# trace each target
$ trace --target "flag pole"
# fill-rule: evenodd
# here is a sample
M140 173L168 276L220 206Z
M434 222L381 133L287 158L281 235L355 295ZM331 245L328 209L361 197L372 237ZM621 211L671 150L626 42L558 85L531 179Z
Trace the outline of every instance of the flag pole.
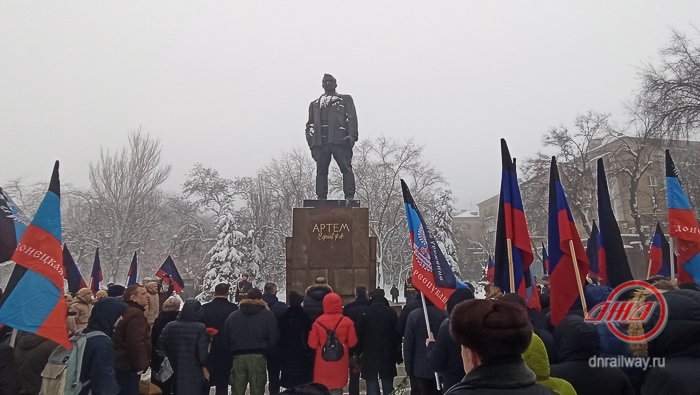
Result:
M675 264L674 255L673 242L673 238L669 233L669 242L670 266L671 280L674 284L676 283L675 274Z
M651 277L650 274L652 263L652 259L650 259L649 262L648 270L647 273L647 277L645 278L649 279Z
M515 293L514 271L513 261L512 250L512 241L511 239L507 239L507 249L509 265L509 269L510 289L510 293Z
M576 281L578 288L583 309L585 317L588 313L584 295L583 288L581 284L580 278L580 274L577 262L573 241L569 239L569 242L572 258L573 263L576 277Z
M423 309L428 336L429 339L431 336L431 331L428 318L427 307L424 292L420 292L423 306ZM437 389L441 390L440 380L439 375L436 371L434 374L435 374Z

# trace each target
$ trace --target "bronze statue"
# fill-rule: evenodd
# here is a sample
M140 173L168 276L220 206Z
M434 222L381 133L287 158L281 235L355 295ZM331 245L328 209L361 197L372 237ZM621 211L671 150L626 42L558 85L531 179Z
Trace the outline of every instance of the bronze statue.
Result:
M309 117L306 127L306 136L313 158L316 162L316 192L318 200L326 200L328 191L328 171L332 156L338 165L343 177L343 192L346 200L353 200L355 193L355 180L351 162L353 147L358 138L358 126L356 112L353 100L350 95L338 94L336 90L337 85L336 80L332 75L324 74L322 85L325 93L309 104Z

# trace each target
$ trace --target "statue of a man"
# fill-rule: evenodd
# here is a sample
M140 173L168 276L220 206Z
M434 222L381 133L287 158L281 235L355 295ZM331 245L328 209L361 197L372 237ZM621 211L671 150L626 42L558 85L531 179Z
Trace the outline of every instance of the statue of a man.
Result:
M306 127L306 136L313 158L316 162L316 193L319 200L327 200L328 186L328 171L332 156L338 165L343 177L343 192L346 200L353 200L355 193L355 180L351 162L353 147L358 138L358 126L356 112L352 97L350 95L338 94L336 90L337 85L336 80L332 75L324 74L322 85L325 93L309 104L309 117Z

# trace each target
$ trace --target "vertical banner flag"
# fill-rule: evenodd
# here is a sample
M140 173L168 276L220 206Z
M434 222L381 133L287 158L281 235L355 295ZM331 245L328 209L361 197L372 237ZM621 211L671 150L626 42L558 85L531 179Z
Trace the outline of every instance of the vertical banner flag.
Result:
M700 233L697 220L680 183L676 169L668 150L666 150L666 182L669 222L669 236L677 238L678 268L678 283L694 281L700 285Z
M434 305L444 310L449 296L458 288L467 286L456 278L428 227L421 215L415 203L405 182L401 180L402 189L413 255L413 265L412 274L414 286L434 303Z
M171 257L169 255L154 276L163 278L162 277L166 276L164 282L174 287L174 291L177 293L181 292L185 286L183 281Z
M560 180L555 158L553 157L551 163L549 197L549 212L548 239L550 266L550 279L551 317L552 323L555 327L568 312L579 297L578 283L582 286L586 284L586 276L589 270L589 262L578 233ZM570 241L573 242L574 250L577 260L579 275L577 279L574 267Z
M10 197L0 187L0 266L11 263L11 259L20 240L24 232L31 222L28 218L18 207Z
M601 268L599 264L600 242L600 234L595 220L593 220L593 224L587 241L586 250L586 254L589 260L590 266L589 272L593 274L598 278L606 279L607 275L605 269L605 265Z
M541 305L538 291L536 282L531 268L528 268L525 273L525 275L529 280L529 285L526 289L526 299L527 307L539 311L541 310Z
M66 326L67 308L64 296L64 282L65 270L62 263L62 251L61 246L62 234L60 206L59 164L56 160L48 190L33 220L22 236L11 258L16 264L0 302L0 323L24 331L31 332L56 342L67 348L71 347Z
M650 261L650 265L648 277L659 275L666 277L670 277L671 275L669 242L667 241L660 224L657 222L656 230L653 236L651 247L648 254Z
M90 288L94 296L100 289L100 283L103 279L103 275L102 273L99 255L99 248L97 248L95 254L94 261L92 269L91 276Z
M599 246L598 263L599 269L604 268L607 276L599 276L603 278L603 284L614 288L621 284L634 279L631 273L621 234L612 207L604 166L603 159L599 158L597 162L597 187L599 226Z
M503 292L515 292L527 300L526 288L530 285L530 278L524 274L529 268L534 260L534 256L518 184L514 161L512 160L505 140L501 138L502 170L502 176L500 193L495 246L495 259L494 282ZM512 258L512 280L510 266ZM512 281L514 289L510 290Z
M486 276L487 280L489 283L493 283L494 279L494 269L495 263L491 255L489 253L487 264L487 269Z
M76 264L67 246L64 243L62 256L63 258L63 265L65 269L65 277L68 283L68 289L70 293L75 294L81 289L88 287Z
M138 283L137 268L137 252L135 252L132 259L130 267L128 273L127 283L127 287L130 286L134 285Z
M541 243L542 247L542 253L543 273L545 275L549 275L549 258L544 244L543 242Z

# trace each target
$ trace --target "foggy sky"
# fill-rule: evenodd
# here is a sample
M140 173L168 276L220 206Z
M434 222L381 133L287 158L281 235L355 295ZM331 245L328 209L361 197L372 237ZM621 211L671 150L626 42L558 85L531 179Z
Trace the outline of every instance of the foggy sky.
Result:
M499 138L506 137L513 157L524 158L541 150L541 135L551 127L561 124L572 127L575 116L588 110L611 112L620 124L624 122L623 105L639 86L638 70L644 63L658 59L658 50L668 43L672 27L698 38L691 25L700 15L700 2L684 1L445 1L261 2L161 1L133 2L43 1L0 1L0 134L3 143L0 187L13 178L26 177L26 182L48 181L54 160L60 159L62 182L88 187L88 163L97 161L101 148L115 150L127 144L127 132L140 128L162 142L164 162L174 165L165 189L177 192L195 162L218 169L223 177L251 176L274 156L294 146L305 147L304 130L309 102L321 94L321 76L327 72L338 78L338 92L352 95L357 107L360 139L383 134L398 138L413 137L425 147L425 157L445 175L462 209L498 193L500 178Z

